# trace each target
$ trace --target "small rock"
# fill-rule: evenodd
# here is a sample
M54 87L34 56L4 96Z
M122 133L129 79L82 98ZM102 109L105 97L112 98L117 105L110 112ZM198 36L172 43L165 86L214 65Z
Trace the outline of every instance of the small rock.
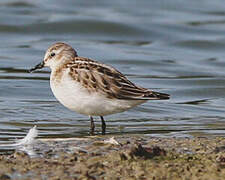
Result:
M221 152L225 152L225 146L221 146L219 147L215 147L214 152L217 153Z
M222 155L216 158L217 163L218 162L221 163L225 163L225 156L222 156Z
M21 158L19 159L29 158L29 155L25 152L21 151L17 151L13 154L14 158L18 158L16 159Z
M7 175L7 174L4 174L0 175L0 180L10 180L11 179L10 176Z
M150 148L152 147L142 147L142 145L141 144L133 146L130 150L129 149L125 156L121 154L120 155L121 159L124 160L136 157L142 157L146 159L155 157L156 156L166 155L166 151L157 146Z

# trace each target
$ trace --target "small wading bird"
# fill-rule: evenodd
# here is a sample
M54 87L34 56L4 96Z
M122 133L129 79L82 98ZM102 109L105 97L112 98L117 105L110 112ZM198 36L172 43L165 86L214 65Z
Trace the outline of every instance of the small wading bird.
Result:
M169 99L169 95L167 94L156 92L136 85L127 79L124 75L114 68L110 66L88 58L78 56L76 51L69 45L64 43L58 42L49 47L44 56L44 60L28 71L31 72L44 67L50 67L51 71L50 84L52 91L56 98L65 106L71 110L81 114L87 115L90 117L91 123L90 134L93 135L95 126L93 120L93 116L100 116L102 123L102 134L105 134L106 125L103 116L112 114L122 112L141 104L149 100L154 100Z

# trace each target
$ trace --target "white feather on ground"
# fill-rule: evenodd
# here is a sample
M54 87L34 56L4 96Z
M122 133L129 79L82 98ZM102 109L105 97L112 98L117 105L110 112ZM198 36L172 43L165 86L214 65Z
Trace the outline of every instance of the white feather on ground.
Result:
M35 139L38 135L38 131L36 125L32 128L31 128L27 134L23 139L17 140L15 144L13 145L17 146L30 145L34 143Z
M115 140L114 137L109 138L111 139L104 140L104 143L108 144L107 143L109 144L120 145L118 142L118 141Z
M34 127L30 129L26 136L22 139L16 140L15 143L9 144L0 144L0 147L6 147L21 146L31 145L35 143L35 139L38 135L38 131L35 125Z

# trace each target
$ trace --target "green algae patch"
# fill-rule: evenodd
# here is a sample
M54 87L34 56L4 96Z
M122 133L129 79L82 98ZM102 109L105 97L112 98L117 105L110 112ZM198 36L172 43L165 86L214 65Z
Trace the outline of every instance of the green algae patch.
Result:
M77 140L54 141L45 141L43 149L49 148L47 151L40 152L41 146L39 146L39 156L31 157L25 152L21 151L17 151L10 155L0 155L0 179L73 179L138 179L174 179L194 180L201 179L225 179L225 138L173 138L152 138L136 136L133 137L119 136L115 138L119 143L117 145L103 142L108 137L99 137L87 139L81 142ZM80 148L74 148L75 145L80 145Z

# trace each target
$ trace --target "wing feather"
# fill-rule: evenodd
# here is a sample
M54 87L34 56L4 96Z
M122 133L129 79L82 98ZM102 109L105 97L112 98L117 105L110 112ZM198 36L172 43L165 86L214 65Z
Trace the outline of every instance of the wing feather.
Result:
M104 94L109 98L113 98L131 100L148 100L152 99L156 100L163 99L169 99L169 95L167 94L155 92L148 89L137 86L126 78L124 75L114 68L110 66L106 65L90 59L81 57L75 57L73 61L66 66L70 68L72 78L78 81L91 92L97 92L99 91Z

